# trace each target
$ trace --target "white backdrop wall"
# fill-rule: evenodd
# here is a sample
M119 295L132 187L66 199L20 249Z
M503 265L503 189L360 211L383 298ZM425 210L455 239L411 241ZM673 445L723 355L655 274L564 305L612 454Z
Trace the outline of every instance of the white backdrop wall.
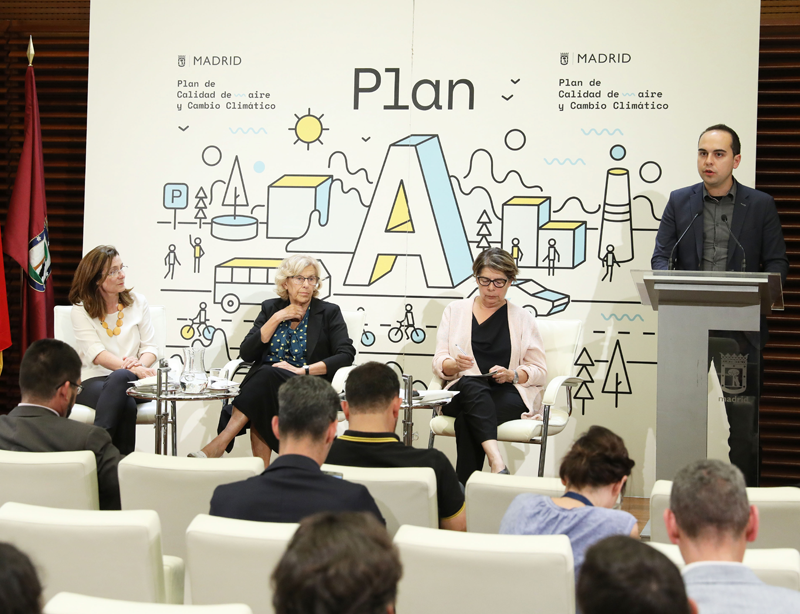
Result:
M697 181L695 144L702 128L721 121L735 127L743 140L743 159L736 176L750 186L754 178L759 12L757 0L651 3L628 0L571 0L559 3L461 0L307 2L183 0L93 1L91 15L85 237L85 251L103 242L117 246L130 269L129 282L153 304L167 305L170 355L190 344L207 345L207 366L221 366L236 350L270 290L272 260L305 251L321 259L329 276L322 293L346 310L365 309L367 324L357 344L359 360L395 361L422 384L428 384L437 327L445 304L476 289L469 276L472 257L487 245L516 249L524 285L509 291L508 298L537 312L538 317L582 319L585 330L575 371L590 381L580 390L571 426L549 448L548 475L576 434L598 422L622 435L636 461L630 494L648 494L654 479L657 315L640 305L629 272L649 267L657 225L670 191ZM207 441L215 432L218 409L185 404L179 411L181 454ZM538 447L506 446L512 470L534 474ZM419 446L427 443L427 411L414 416ZM453 455L453 444L439 438L436 445ZM150 431L140 431L140 446L150 446Z

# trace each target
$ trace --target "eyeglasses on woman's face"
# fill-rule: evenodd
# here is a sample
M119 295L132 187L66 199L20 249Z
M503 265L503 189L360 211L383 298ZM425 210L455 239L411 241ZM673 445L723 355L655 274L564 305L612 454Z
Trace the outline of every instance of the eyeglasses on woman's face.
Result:
M300 275L290 277L293 283L297 284L299 286L303 286L307 281L310 285L315 286L319 280L319 277L313 276L305 277Z
M125 274L128 267L124 265L117 268L112 268L107 274L106 272L106 277L111 278L117 278L121 275Z
M480 276L476 278L479 284L484 287L488 287L491 283L497 288L503 288L507 284L509 280L504 278L491 279L491 278Z

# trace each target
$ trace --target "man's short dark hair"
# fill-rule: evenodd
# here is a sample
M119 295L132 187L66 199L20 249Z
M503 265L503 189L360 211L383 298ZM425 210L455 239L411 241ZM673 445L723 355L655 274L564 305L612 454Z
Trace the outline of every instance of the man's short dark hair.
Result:
M738 134L731 128L724 124L716 124L709 127L702 132L699 138L708 132L713 131L723 131L728 133L731 137L731 147L733 155L734 156L740 155L741 149L741 143Z
M40 400L47 400L53 398L58 388L68 381L76 383L80 380L81 372L81 361L76 351L70 346L62 341L54 339L42 339L30 344L20 364L19 384L22 395Z
M27 555L9 543L0 543L0 612L7 614L39 614L41 610L41 598L42 588L35 569Z
M716 535L721 534L738 537L745 531L749 520L750 511L745 482L742 472L735 466L720 460L704 459L692 463L680 470L673 480L670 498L670 507L681 530L690 538L696 538L704 534Z
M690 609L681 573L673 563L662 553L636 539L626 536L617 535L602 540L588 549L577 583L577 602L582 614L615 614L622 612L629 614L689 614Z
M289 435L296 437L310 436L315 439L321 439L332 422L336 420L340 404L339 397L331 385L323 378L314 376L301 376L292 378L280 387L278 396L279 404L279 431L282 436Z
M394 604L398 582L402 575L402 567L397 550L385 528L372 514L364 512L326 513L309 516L302 520L272 576L274 593L273 604L276 614L337 614L345 612L349 614L372 614L385 613L387 605Z
M357 413L368 413L384 411L393 400L399 396L400 384L396 373L390 366L374 361L370 361L353 369L348 375L346 383L346 399L349 405L350 411Z

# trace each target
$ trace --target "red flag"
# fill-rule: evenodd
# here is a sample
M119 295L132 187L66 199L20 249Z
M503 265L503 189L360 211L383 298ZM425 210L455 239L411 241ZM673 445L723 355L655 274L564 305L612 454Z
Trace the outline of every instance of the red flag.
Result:
M39 339L53 337L53 312L54 304L52 284L47 282L51 272L51 261L47 220L41 129L33 66L28 66L26 74L26 101L24 142L6 222L4 251L22 267L26 275L26 282L23 293L22 334L20 354L24 354L29 344Z
M8 306L5 281L4 266L2 258L0 256L0 352L10 347L12 343L11 339ZM0 234L0 252L2 252L2 237ZM2 361L0 358L0 373L2 370Z

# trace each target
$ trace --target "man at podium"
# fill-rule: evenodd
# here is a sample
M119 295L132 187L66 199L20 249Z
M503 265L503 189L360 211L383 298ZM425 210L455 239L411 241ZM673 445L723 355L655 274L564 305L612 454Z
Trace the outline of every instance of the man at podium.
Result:
M734 130L722 123L706 128L699 137L697 165L702 182L672 192L665 208L658 231L651 263L652 269L715 271L778 272L784 284L789 267L781 225L774 199L765 193L745 186L735 180L732 173L741 161L739 137ZM757 404L749 412L726 402L731 432L729 443L731 462L742 470L750 487L758 484L758 419ZM762 315L760 333L729 333L720 335L738 342L740 355L760 356L768 337L766 317ZM759 395L762 369L758 370L756 399Z

